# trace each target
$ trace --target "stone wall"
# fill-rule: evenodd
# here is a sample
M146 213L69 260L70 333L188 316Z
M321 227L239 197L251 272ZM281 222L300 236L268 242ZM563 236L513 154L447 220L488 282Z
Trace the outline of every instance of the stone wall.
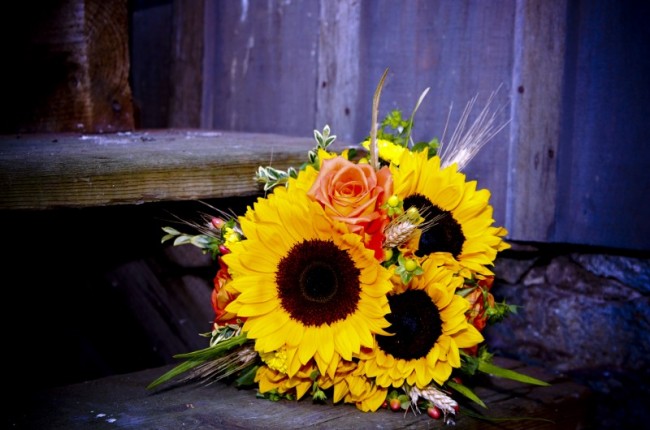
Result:
M497 281L492 289L496 299L520 306L516 314L511 315L501 323L487 328L485 334L492 352L567 374L590 388L594 396L594 426L617 428L625 423L637 424L650 418L645 406L650 395L650 258L643 253L630 254L546 244L542 245L514 244L512 249L499 256L496 266Z

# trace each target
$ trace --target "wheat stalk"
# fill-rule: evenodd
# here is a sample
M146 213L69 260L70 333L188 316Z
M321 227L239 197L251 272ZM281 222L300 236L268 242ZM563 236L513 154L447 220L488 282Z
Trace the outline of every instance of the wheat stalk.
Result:
M208 361L197 366L184 378L179 381L183 382L195 381L208 385L228 377L244 369L255 362L258 356L252 345L245 345L219 358Z
M501 86L499 86L495 91L491 93L484 107L473 122L468 127L469 116L476 103L478 95L474 96L466 105L461 117L448 142L445 142L445 136L451 113L452 107L450 107L446 125L443 132L443 136L440 143L439 152L442 168L446 167L456 162L459 171L463 169L474 157L480 150L483 146L508 125L509 120L502 123L497 123L497 118L508 104L500 106L495 110L492 110L491 106Z
M421 398L427 400L437 407L443 412L445 424L455 424L455 420L454 420L458 403L448 395L442 391L434 387L430 386L422 390L413 385L407 392L411 401L411 408L414 410L419 412L417 405L417 401Z

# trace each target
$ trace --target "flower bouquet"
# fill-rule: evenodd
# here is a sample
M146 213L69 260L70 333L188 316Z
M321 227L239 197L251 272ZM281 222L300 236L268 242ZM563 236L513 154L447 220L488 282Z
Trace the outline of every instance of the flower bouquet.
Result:
M480 190L460 172L481 146L502 128L486 108L466 131L467 114L447 145L436 140L415 143L411 136L414 115L427 92L422 94L408 120L397 109L377 124L379 98L386 75L385 71L375 92L370 137L359 146L336 153L330 149L336 138L327 127L314 133L316 143L302 166L284 171L260 166L256 175L266 192L241 217L216 209L200 223L190 223L197 231L190 235L166 226L163 241L173 240L175 245L192 244L211 254L220 266L214 279L212 302L216 316L208 348L177 356L185 361L150 384L151 388L184 374L183 380L227 380L239 386L257 386L259 396L273 400L302 398L309 394L315 402L331 398L332 403L351 403L364 412L381 409L425 411L452 424L458 412L458 395L485 406L466 381L481 372L535 384L546 383L494 365L481 333L486 324L498 322L516 307L495 301L490 291L494 276L491 268L498 252L510 247L504 240L506 229L494 226L489 190Z

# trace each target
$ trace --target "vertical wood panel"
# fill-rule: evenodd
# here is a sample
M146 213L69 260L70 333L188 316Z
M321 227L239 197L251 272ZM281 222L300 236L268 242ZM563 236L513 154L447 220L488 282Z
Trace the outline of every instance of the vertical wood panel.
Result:
M356 106L358 98L360 76L359 51L359 33L361 6L359 1L339 0L320 2L320 33L318 51L318 87L316 109L316 128L320 130L325 124L329 124L333 132L343 141L352 142L356 136L352 134L356 123L366 121L369 130L370 126L370 119L358 118Z
M214 9L211 24L216 26L217 39L213 48L216 55L214 70L210 70L207 77L215 91L212 103L215 128L281 133L306 137L308 147L315 123L319 19L319 2L314 0L294 3L276 0L266 2L252 1L230 2L219 2Z
M172 10L171 0L169 3L146 7L136 4L132 13L131 44L131 71L134 101L136 116L136 128L165 128L169 126L170 82Z
M173 0L171 68L169 126L176 128L198 128L201 124L201 114L203 102L203 67L204 37L204 23L205 5L203 0Z
M512 65L512 42L515 2L511 0L489 2L471 1L456 2L438 1L412 1L408 2L366 1L362 3L361 57L359 111L358 118L365 119L356 123L355 134L359 140L368 133L367 121L370 117L372 93L381 74L387 66L391 70L381 99L380 116L395 108L400 108L408 117L421 91L430 86L431 90L415 117L414 138L424 140L434 137L442 138L451 104L453 107L448 126L455 126L466 103L474 96L479 96L472 120L491 93L503 84L494 106L507 104ZM506 164L508 148L508 130L506 127L465 169L468 179L477 179L479 188L489 188L492 192L491 203L495 208L494 218L502 225L505 221ZM505 112L499 120L505 122L509 119Z
M571 3L572 30L568 39L570 70L564 95L564 113L563 133L558 161L561 187L558 194L557 226L552 239L557 241L609 246L650 251L650 207L647 197L650 192L650 120L650 4L644 1L620 1L610 0L595 2L581 0Z
M549 239L555 216L556 202L556 166L561 123L561 113L567 16L567 6L566 1L518 0L516 10L514 46L515 57L511 87L512 109L511 135L508 168L507 201L507 222L510 237L514 239L544 241Z

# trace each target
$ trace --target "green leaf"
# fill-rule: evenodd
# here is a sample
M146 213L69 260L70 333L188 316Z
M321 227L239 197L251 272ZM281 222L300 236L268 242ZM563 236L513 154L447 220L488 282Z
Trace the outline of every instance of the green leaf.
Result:
M453 389L464 396L473 401L482 407L487 409L487 407L483 401L469 388L465 385L459 384L453 381L447 381L446 385Z
M182 245L190 243L191 239L191 237L186 235L180 235L182 236L178 236L174 241L173 245L176 246Z
M174 358L183 358L188 359L164 374L148 385L146 389L152 389L184 373L205 362L219 357L229 350L246 342L247 338L245 334L241 334L207 348L188 353L175 355Z
M206 361L215 358L217 358L234 347L243 345L248 340L245 333L232 337L207 348L188 353L178 354L174 355L174 358L181 358L193 360L201 360Z
M550 384L546 382L512 370L503 368L487 362L483 361L479 361L478 370L484 373L517 381L534 385L543 386L550 386Z
M181 234L179 231L171 227L162 227L162 230L169 234L170 235L176 236Z
M161 240L161 243L163 243L167 241L172 239L172 238L176 237L176 235L168 234L164 236L163 236Z
M235 386L240 387L244 387L254 385L255 383L254 378L255 380L256 373L259 367L258 365L253 365L248 367L244 373L235 380Z
M203 360L188 360L175 367L158 378L147 386L147 389L151 389L174 378L179 375L184 373L201 364L205 361Z

